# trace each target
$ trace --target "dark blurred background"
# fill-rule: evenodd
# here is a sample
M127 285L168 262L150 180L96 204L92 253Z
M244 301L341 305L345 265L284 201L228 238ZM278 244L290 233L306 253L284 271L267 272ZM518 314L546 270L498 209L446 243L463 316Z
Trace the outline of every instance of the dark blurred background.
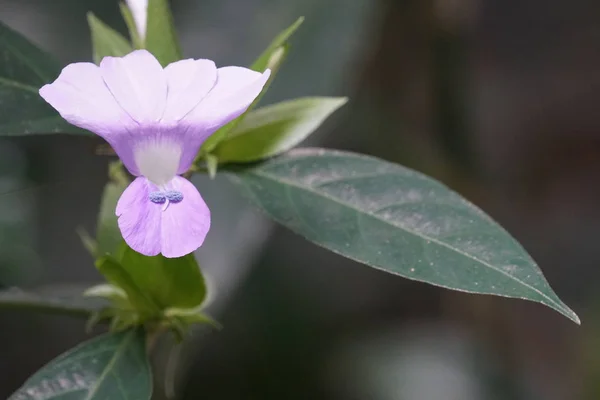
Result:
M265 99L265 103L306 95L346 95L352 99L307 144L365 152L434 175L481 207L507 228L537 260L555 291L582 317L581 328L544 306L522 301L457 293L385 274L327 252L274 225L252 209L224 179L194 179L213 212L213 231L197 255L215 291L209 310L226 328L218 333L201 328L180 349L174 382L164 382L163 372L173 372L169 340L164 340L156 357L156 399L173 388L180 399L477 400L555 400L600 399L600 245L600 120L597 110L600 98L600 4L595 0L434 0L173 0L173 8L185 56L215 59L219 65L247 65L263 50L275 34L303 14L307 20L292 41L292 53ZM0 282L3 286L69 282L95 282L101 280L74 230L81 226L93 231L109 158L94 156L95 139L64 136L0 141L0 188L3 195L0 199ZM0 19L58 57L64 63L92 59L85 13L90 10L124 33L116 0L0 0ZM4 311L0 315L0 398L6 397L45 362L85 338L82 321Z

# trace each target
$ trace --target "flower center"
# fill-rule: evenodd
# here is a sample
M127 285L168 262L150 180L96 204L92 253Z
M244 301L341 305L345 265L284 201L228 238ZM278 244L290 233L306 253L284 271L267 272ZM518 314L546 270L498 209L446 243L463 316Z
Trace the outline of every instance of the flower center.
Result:
M176 175L181 158L182 150L180 145L169 141L158 141L152 140L140 145L134 152L134 156L136 164L141 174L159 187L165 187Z

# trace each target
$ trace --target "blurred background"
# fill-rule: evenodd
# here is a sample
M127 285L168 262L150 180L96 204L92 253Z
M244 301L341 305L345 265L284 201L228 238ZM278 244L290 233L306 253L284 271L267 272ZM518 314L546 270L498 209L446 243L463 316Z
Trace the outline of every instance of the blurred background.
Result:
M179 350L174 390L179 399L450 400L553 400L600 399L600 245L600 120L597 108L600 103L600 3L594 0L519 0L174 0L172 4L185 56L216 59L218 65L249 65L278 32L303 15L307 20L292 40L292 53L264 101L268 103L306 95L345 95L352 100L310 139L308 145L340 148L378 156L435 176L482 208L509 230L537 260L553 288L583 319L581 328L544 306L522 301L457 293L389 275L334 255L269 222L247 205L225 178L194 178L213 212L213 229L197 256L215 291L209 310L226 328L219 333L200 328ZM96 138L49 137L0 140L0 192L7 193L0 198L0 282L1 286L96 282L101 280L75 232L79 226L93 231L109 158L95 156ZM0 20L16 29L65 63L91 60L90 40L85 14L89 10L124 33L117 0L0 0ZM0 314L0 398L6 397L41 365L84 338L84 321L3 310ZM174 370L169 364L170 342L164 339L156 358L156 399L172 391L173 382L164 383L163 372Z

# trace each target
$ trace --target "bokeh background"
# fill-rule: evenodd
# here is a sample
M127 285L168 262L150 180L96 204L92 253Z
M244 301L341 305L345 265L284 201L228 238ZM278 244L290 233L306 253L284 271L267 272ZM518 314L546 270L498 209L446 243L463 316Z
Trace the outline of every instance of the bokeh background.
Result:
M385 274L327 252L274 225L246 204L225 179L194 178L213 212L213 229L197 255L215 291L210 310L226 328L218 333L201 328L177 351L178 367L172 370L171 343L164 339L156 356L156 399L174 390L179 399L450 400L600 400L600 181L600 4L595 0L207 0L174 0L172 4L185 56L215 59L219 65L248 65L277 33L303 14L307 20L292 40L292 53L266 97L265 103L306 95L345 95L352 100L319 130L307 144L358 151L406 165L436 177L481 207L507 228L537 260L555 291L582 317L581 328L544 306L522 301L457 293ZM109 158L94 155L97 139L50 136L0 140L0 284L4 286L101 281L75 231L79 226L93 231ZM116 0L0 0L0 20L21 32L65 63L92 59L86 15L90 11L125 33ZM0 312L0 398L5 398L45 362L85 338L84 321L12 311ZM163 372L175 373L175 382L163 380Z

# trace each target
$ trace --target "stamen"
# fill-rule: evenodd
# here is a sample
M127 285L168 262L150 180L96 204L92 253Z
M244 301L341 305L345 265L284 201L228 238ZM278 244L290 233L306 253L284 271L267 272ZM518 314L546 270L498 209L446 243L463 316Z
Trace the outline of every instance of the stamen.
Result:
M173 190L169 190L164 193L166 197L170 202L175 203L181 202L183 199L183 194L179 191Z
M154 192L150 192L149 195L149 200L154 203L157 204L162 204L166 202L167 198L166 194L164 192L160 191L156 191Z

